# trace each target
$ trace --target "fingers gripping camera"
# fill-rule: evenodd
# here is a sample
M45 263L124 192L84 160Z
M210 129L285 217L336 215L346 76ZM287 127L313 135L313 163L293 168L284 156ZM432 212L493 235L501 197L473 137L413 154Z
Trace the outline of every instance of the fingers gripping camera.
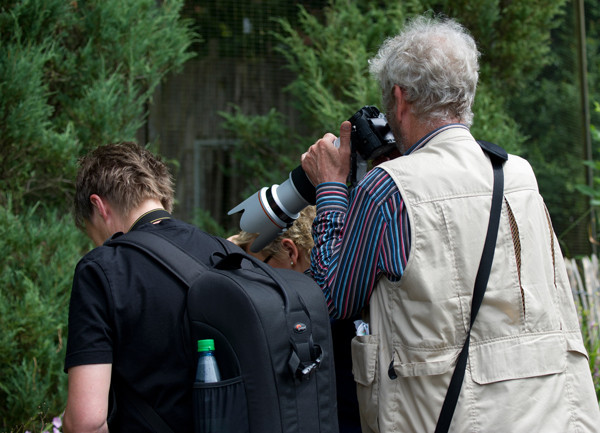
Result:
M229 215L239 212L243 212L240 221L240 228L246 232L258 234L250 249L254 252L258 252L289 227L299 217L299 212L307 206L315 204L315 189L300 165L290 172L289 178L280 185L275 184L270 187L264 187L229 211ZM352 187L366 174L366 161L371 160L391 152L396 146L395 140L384 115L374 106L364 106L349 119L352 125L351 140L351 167L349 182Z

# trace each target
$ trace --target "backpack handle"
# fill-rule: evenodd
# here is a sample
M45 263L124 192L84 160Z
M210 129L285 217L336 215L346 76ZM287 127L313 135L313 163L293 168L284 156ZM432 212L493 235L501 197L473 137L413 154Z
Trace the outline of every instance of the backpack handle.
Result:
M258 268L275 282L280 293L284 301L284 308L287 313L290 309L290 305L294 309L302 309L308 317L311 317L304 302L297 292L298 291L293 290L292 297L290 298L287 287L282 278L274 268L249 254L234 252L227 255L215 264L215 268L221 270L228 270L243 269L242 264L244 260L251 262L256 268Z

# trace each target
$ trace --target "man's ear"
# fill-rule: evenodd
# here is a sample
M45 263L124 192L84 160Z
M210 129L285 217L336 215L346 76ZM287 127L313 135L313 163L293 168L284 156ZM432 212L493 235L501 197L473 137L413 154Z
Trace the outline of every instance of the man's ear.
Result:
M400 122L405 113L405 109L407 108L407 102L405 98L404 91L398 85L394 85L392 92L394 100L393 113L395 117Z
M105 222L110 214L110 208L107 202L98 195L93 193L90 197L90 201L93 207L97 209L98 213Z

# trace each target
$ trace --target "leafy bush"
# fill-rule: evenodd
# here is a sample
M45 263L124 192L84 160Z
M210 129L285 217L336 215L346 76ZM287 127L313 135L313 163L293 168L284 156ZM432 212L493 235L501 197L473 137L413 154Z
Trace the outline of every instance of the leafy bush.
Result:
M495 90L482 82L479 86L475 103L473 108L474 116L474 123L471 128L471 132L475 138L492 142L497 144L504 148L507 152L514 154L518 154L522 153L522 148L527 138L521 132L518 124L505 109L506 102L501 92Z
M581 193L589 198L591 209L591 211L597 214L600 207L600 160L583 161L583 164L590 168L593 172L592 183L591 185L580 183L576 184L574 188ZM600 129L591 124L590 128L591 137L594 144L600 144ZM600 231L600 222L597 217L595 218L596 224L596 236ZM600 114L600 103L595 101L595 112ZM583 215L587 217L587 213Z
M309 130L302 133L321 135L325 132L337 129L341 122L348 118L364 105L379 105L381 95L377 82L371 78L368 69L368 59L373 56L384 39L396 33L405 16L403 6L398 2L391 2L383 7L377 2L353 2L333 0L325 11L322 21L300 6L298 27L293 27L288 20L280 19L281 31L276 35L281 44L279 51L287 61L287 67L296 74L296 78L287 89L293 97L293 102L303 117Z
M582 308L581 305L578 305L578 312L580 317L581 323L582 334L587 352L589 356L589 362L596 394L599 403L600 405L600 324L592 318L590 311Z
M183 0L160 1L160 8L155 0L139 0L124 2L117 0L95 0L83 2L66 2L62 0L28 0L9 4L0 8L0 183L0 204L6 204L7 192L11 192L16 210L21 204L21 198L32 204L39 200L63 206L71 193L77 157L84 151L107 142L134 138L146 115L146 105L162 77L178 68L193 54L186 52L194 37L185 22L180 22L179 13Z
M63 372L69 295L73 269L85 246L89 246L65 213L70 204L78 157L91 148L108 142L133 139L146 116L147 105L156 87L165 75L177 70L193 54L187 51L194 37L187 22L179 18L183 0L129 0L92 0L83 2L58 0L29 0L2 3L0 8L0 158L0 319L0 429L5 432L42 431L63 411L66 400L66 376Z
M296 26L284 18L276 19L281 29L274 35L280 43L278 50L286 61L286 66L297 76L287 89L303 119L302 130L297 132L308 138L296 140L301 144L289 146L277 154L298 156L318 137L327 131L336 132L340 123L364 105L380 105L381 96L379 87L368 71L368 60L375 55L380 44L388 37L396 34L407 17L425 12L444 13L456 17L470 29L478 40L482 53L482 78L474 108L475 120L472 130L475 137L498 143L513 153L520 153L527 138L522 134L518 122L508 113L506 88L519 89L523 84L517 77L531 81L544 63L549 47L549 33L563 0L555 0L549 8L529 15L523 13L531 8L526 1L517 2L510 8L500 11L494 2L469 3L468 7L459 1L415 2L351 2L340 0L332 0L318 17L300 5ZM226 115L226 128L231 130L241 142L236 152L242 156L243 164L256 175L265 172L261 162L254 161L263 155L255 149L255 144L264 148L268 154L272 147L268 139L279 140L278 131L258 129L259 122L277 120L284 125L286 119L272 111L266 116L245 116L238 109L234 115ZM505 23L501 13L510 15L529 45L534 44L536 49L523 49L522 43L517 43L512 35L503 35L499 44L498 38ZM528 75L524 76L522 70L516 71L513 63L516 59L527 65ZM247 128L235 129L240 126L255 125L250 135ZM533 21L523 25L524 16L529 16ZM272 159L267 155L264 159L267 166ZM277 171L276 176L280 178L283 173ZM454 9L462 12L454 15ZM257 132L261 139L255 139Z
M222 125L224 129L233 132L237 139L231 152L236 164L229 174L234 174L244 179L245 187L242 194L247 195L255 192L258 188L276 183L280 183L287 178L288 172L300 163L300 155L306 150L306 144L286 126L284 116L274 108L264 115L249 116L242 113L239 107L233 105L234 113L221 112L219 113L225 120Z
M64 216L53 210L32 208L20 215L14 214L10 200L7 206L0 206L0 253L3 259L0 271L0 380L0 412L1 428L17 431L42 425L64 410L66 399L66 375L63 371L67 330L68 305L73 269L84 251L80 248L91 245L84 240L83 234L76 230L70 216Z
M0 43L0 76L2 80L0 87L0 161L0 205L7 202L6 192L11 191L13 197L41 197L45 196L47 200L54 196L62 198L60 192L68 189L74 176L76 156L80 147L71 124L58 128L52 125L51 118L55 109L48 102L49 90L44 78L44 68L54 55L50 42L46 42L38 46L21 42L15 43ZM4 24L0 20L0 27Z

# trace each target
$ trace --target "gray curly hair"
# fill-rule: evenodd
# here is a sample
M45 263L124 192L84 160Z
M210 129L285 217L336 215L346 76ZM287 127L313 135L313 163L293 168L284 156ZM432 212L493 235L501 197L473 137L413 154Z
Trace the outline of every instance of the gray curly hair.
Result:
M456 118L468 126L472 125L473 116L472 109L478 78L478 63L479 53L474 40L465 27L451 19L434 19L420 16L408 22L398 35L385 41L376 56L370 60L370 71L378 79L383 95L383 105L389 112L393 107L393 89L396 84L406 92L407 101L413 104L413 113L427 123L431 124Z

